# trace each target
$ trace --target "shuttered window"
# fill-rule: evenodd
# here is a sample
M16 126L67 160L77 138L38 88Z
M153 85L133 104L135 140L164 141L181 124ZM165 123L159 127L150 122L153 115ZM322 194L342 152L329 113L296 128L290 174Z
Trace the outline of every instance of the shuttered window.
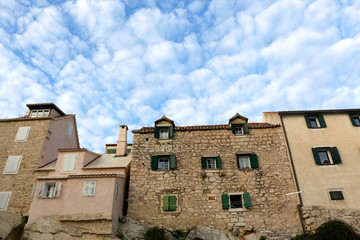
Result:
M222 197L222 208L225 209L236 209L249 208L252 206L251 201L250 194L247 192L243 193L235 193L223 194Z
M160 126L162 127L155 126L154 133L154 137L160 139L168 139L173 137L174 126Z
M221 168L221 160L220 156L215 156L217 157L201 157L201 165L203 169L217 169Z
M247 123L239 124L234 124L232 123L231 125L232 133L236 135L248 134L249 132L248 128L248 124Z
M312 148L313 155L315 160L315 163L318 165L323 165L340 164L342 161L339 153L337 147L322 147L320 148Z
M75 167L77 156L77 154L65 154L64 158L63 167L62 171L65 172L73 172L75 171Z
M259 168L258 158L256 154L237 154L237 165L240 170L245 169L250 169L248 168L255 169Z
M0 209L6 209L8 202L8 201L10 197L10 193L1 193L0 191Z
M172 195L167 195L162 197L163 206L162 207L163 211L176 211L177 209L177 200L176 196Z
M324 118L323 115L319 114L315 114L317 115L306 115L305 118L306 123L308 128L327 128L326 123Z
M4 174L16 174L18 171L21 159L22 159L22 156L9 156L7 160L6 166L5 167Z
M360 127L360 114L355 114L351 113L350 115L349 113L349 116L353 126L358 127Z
M39 198L55 198L60 197L61 190L62 184L59 182L39 182L37 186L37 191L36 196Z
M17 142L25 141L27 140L30 129L30 127L19 127L16 135L15 140Z
M169 169L171 170L176 169L177 165L176 155L160 155L158 156L152 156L151 159L151 169L153 170L162 169L160 170L165 170Z

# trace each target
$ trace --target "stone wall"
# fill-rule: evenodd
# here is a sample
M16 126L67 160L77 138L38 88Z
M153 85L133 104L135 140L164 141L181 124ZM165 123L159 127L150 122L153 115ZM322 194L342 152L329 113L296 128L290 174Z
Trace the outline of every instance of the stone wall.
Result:
M31 203L31 196L36 175L35 169L36 169L42 150L43 145L47 132L50 120L33 120L29 121L20 121L0 122L0 133L1 131L0 140L0 192L11 192L9 203L7 209L10 212L20 214L27 214ZM22 155L22 157L17 174L3 174L6 164L9 155ZM19 127L23 127L26 126L32 127L31 128L26 142L14 142L17 131Z
M302 206L303 215L307 231L314 231L318 227L325 222L329 220L336 219L341 220L348 224L354 228L360 233L360 210L354 209L342 209L328 208L320 206Z
M133 154L131 170L129 199L128 218L148 226L153 225L173 229L187 230L199 225L210 227L231 232L235 235L239 235L256 232L269 237L274 236L284 238L301 232L301 227L297 210L297 195L286 196L285 194L296 191L287 155L284 137L280 127L268 128L250 129L250 134L237 136L231 133L231 129L221 129L174 131L174 137L168 140L161 140L154 138L154 133L134 133L133 144ZM222 210L222 193L249 192L251 197L252 207L241 211ZM173 170L151 170L151 155L175 154L177 159L177 168ZM259 164L259 169L238 170L236 153L257 153ZM164 213L161 208L161 198L162 194L173 194L177 196L178 202L178 211ZM201 166L201 158L205 155L220 155L222 166L220 170L204 170Z

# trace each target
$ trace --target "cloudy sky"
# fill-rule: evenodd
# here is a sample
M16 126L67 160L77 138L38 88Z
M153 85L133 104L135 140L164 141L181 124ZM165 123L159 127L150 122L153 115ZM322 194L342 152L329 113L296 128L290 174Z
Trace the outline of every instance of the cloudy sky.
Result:
M248 117L250 122L261 122L263 111L314 109L360 108L360 1L352 0L237 0L195 0L191 1L171 0L91 0L51 1L8 0L0 2L0 118L23 116L26 110L26 103L53 102L66 112L76 114L81 146L93 151L104 152L104 143L115 143L120 124L127 124L131 130L146 126L153 126L154 121L164 115L174 120L177 125L223 124L237 112ZM133 136L129 133L130 143Z

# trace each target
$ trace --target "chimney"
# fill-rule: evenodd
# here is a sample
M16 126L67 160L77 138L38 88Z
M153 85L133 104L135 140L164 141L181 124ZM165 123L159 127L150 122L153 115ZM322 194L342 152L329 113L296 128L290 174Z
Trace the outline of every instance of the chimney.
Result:
M117 144L116 155L121 156L125 156L127 148L127 132L128 128L127 125L120 125L119 137L118 138Z

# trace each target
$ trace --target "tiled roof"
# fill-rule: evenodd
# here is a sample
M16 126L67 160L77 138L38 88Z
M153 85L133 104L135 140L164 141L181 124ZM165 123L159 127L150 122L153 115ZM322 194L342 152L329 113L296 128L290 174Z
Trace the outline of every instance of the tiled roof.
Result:
M108 168L112 168L127 167L131 161L131 154L127 154L126 156L118 156L114 154L102 154L102 155L91 162L82 169L93 169Z
M52 120L59 119L71 116L76 116L73 114L66 114L68 115L64 115L55 117L50 116L46 117L22 117L12 118L0 119L0 122L4 122L17 121L29 121L46 120Z
M68 178L82 178L97 177L99 178L104 177L102 178L111 177L116 177L120 175L121 174L81 174L77 175L68 175Z
M174 128L174 131L185 131L204 130L213 130L226 129L230 130L231 129L230 125L226 124L221 124L223 125L208 125L188 126L178 126ZM271 128L279 127L280 125L271 124L267 123L248 123L248 128L252 129L256 129ZM136 130L131 131L134 133L149 133L154 132L154 127L143 127L143 128Z
M68 152L83 151L89 151L85 148L62 148L57 150L60 152Z
M326 113L330 114L343 113L359 113L360 111L360 109L329 109L327 110L301 110L283 111L278 111L278 114L281 115L289 115L306 114L310 114L321 113L326 114Z
M161 121L167 121L171 123L173 125L174 125L174 121L170 119L165 116L162 116L161 118L155 121L155 125L156 124Z
M249 119L243 116L238 113L236 113L233 117L229 119L229 123L231 123L234 119L238 118L243 119L247 122L248 120Z
M49 102L51 103L36 103L26 104L26 105L30 110L33 109L40 109L47 108L54 109L59 113L62 115L66 115L58 106L53 103Z

